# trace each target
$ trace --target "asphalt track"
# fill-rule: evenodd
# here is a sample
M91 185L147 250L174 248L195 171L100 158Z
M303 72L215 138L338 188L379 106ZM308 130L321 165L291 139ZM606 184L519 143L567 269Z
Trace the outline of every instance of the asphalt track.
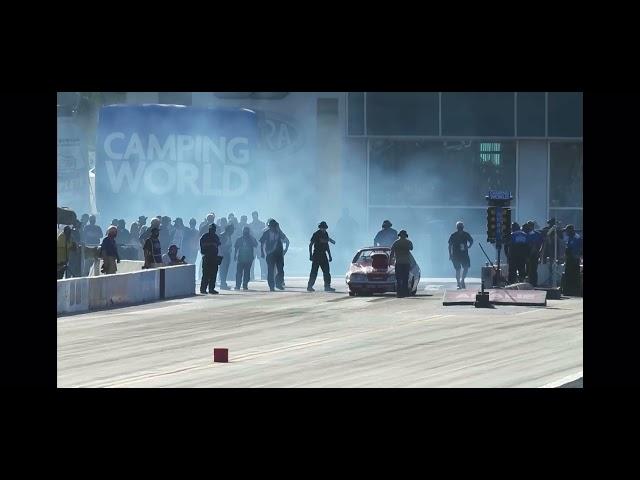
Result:
M252 283L248 292L222 291L220 295L206 295L98 312L57 318L57 387L470 387L537 387L582 386L583 304L582 297L548 301L548 307L497 306L492 309L477 309L472 306L442 306L442 289L455 286L442 279L422 279L417 296L399 299L392 295L365 297L349 297L342 277L334 280L335 293L321 292L321 279L317 281L315 294L306 292L306 279L287 278L285 291L269 292L265 282ZM229 363L212 363L213 347L229 348Z

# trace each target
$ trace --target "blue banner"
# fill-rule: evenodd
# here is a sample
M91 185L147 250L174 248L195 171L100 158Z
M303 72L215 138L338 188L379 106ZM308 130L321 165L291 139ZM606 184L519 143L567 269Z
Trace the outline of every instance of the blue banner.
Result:
M259 185L264 174L256 157L258 126L255 112L244 109L233 110L164 105L110 105L102 108L99 115L96 149L96 206L101 215L125 218L153 212L170 215L196 215L203 207L207 210L232 203L255 203Z

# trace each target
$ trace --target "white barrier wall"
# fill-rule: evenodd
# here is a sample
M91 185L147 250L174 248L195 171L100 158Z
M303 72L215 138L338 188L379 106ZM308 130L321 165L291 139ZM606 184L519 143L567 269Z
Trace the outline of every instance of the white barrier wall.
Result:
M159 269L164 271L164 298L171 298L191 295L195 295L195 264L189 264L187 265L172 266ZM162 291L160 293L162 296Z
M57 280L57 314L73 313L135 304L163 299L195 295L195 265L189 264L156 269L136 270L132 272L96 276Z
M122 305L141 303L146 301L157 300L160 298L159 287L159 269L150 269L138 272L126 273L119 273L111 275L103 275L96 277L89 277L89 309L107 308Z
M57 280L57 310L58 314L63 313L70 313L86 311L89 309L89 280L86 276L82 278L76 278Z
M144 261L125 260L121 260L121 262L117 264L117 273L125 273L142 271L142 266L144 265ZM102 260L98 260L97 264L98 266L97 275L95 270L96 266L92 265L91 270L90 268L89 276L97 276L104 275L99 272L103 262Z

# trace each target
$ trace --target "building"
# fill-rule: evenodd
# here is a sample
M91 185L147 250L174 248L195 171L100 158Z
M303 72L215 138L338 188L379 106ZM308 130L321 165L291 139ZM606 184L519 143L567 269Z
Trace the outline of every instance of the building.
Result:
M369 243L385 218L389 218L398 229L406 228L420 251L416 256L426 276L451 276L451 270L446 253L446 241L457 220L463 220L476 241L486 245L486 203L484 196L489 189L510 190L514 195L512 219L521 223L534 218L542 228L548 218L555 217L563 224L571 223L582 231L582 92L164 92L128 92L121 97L127 104L156 103L216 107L244 107L261 113L261 147L283 175L309 185L303 195L296 194L295 205L311 220L298 226L305 232L320 218L335 222L345 204L362 227L361 243ZM479 270L486 260L478 248L471 251L472 275L479 276ZM274 191L273 199L284 196Z

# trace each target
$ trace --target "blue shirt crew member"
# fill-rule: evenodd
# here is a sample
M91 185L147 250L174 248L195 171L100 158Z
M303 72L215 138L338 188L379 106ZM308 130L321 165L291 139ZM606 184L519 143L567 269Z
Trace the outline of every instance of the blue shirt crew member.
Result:
M527 242L527 234L521 230L520 226L517 222L513 222L512 227L512 232L510 237L510 241L505 247L505 251L507 254L509 265L509 271L508 278L510 284L525 281L526 275L525 267L529 252L529 245Z
M564 231L567 236L567 242L565 250L565 264L563 292L566 295L581 295L580 268L580 262L583 252L582 238L577 235L575 231L574 226L570 224L565 227Z
M374 246L382 246L391 247L396 240L399 232L392 228L392 223L388 220L384 220L382 225L382 229L378 232L374 238Z
M543 241L543 235L535 229L535 221L530 221L522 227L527 235L527 242L529 249L529 257L526 265L527 277L530 284L535 287L538 285L538 271L539 259L541 252Z

